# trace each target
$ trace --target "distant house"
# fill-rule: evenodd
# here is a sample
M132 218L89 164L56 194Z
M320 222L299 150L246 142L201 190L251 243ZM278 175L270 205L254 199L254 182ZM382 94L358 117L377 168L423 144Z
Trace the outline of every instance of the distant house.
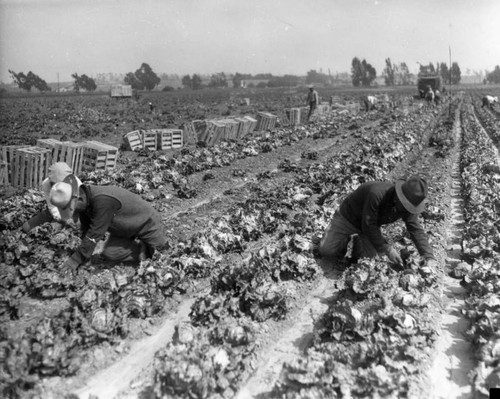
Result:
M258 85L262 86L263 84L267 86L267 84L269 81L269 79L245 79L241 81L241 86L242 88L253 87L257 87Z

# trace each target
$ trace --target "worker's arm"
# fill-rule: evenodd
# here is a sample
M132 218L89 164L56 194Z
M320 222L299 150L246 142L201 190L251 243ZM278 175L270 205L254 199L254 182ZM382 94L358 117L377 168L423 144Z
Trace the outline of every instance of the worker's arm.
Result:
M426 259L435 259L432 248L428 241L428 237L426 233L421 226L419 222L417 214L407 214L403 219L406 225L408 232L418 251L421 256Z

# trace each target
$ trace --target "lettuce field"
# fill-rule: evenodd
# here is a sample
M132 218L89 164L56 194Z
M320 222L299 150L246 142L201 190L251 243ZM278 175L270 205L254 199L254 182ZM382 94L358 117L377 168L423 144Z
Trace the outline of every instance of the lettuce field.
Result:
M15 188L5 184L0 187L0 393L4 398L220 398L487 398L491 388L500 387L500 107L481 108L481 96L487 93L480 87L449 91L436 106L414 96L414 88L370 91L380 99L375 110L365 111L360 98L369 91L317 89L323 101L336 96L328 111L314 114L309 123L292 126L282 118L285 109L304 106L306 90L213 90L143 93L140 98L115 100L103 94L17 96L0 98L0 145L35 144L37 139L96 140L121 148L116 168L79 174L85 184L115 184L140 195L161 213L170 246L137 266L104 264L96 254L70 280L59 273L62 263L81 242L77 228L53 222L42 225L25 234L21 224L47 205L40 190ZM395 267L387 258L359 260L356 264L334 263L317 257L311 243L323 234L340 202L361 183L373 180L393 180L415 174L423 176L429 184L429 199L420 219L439 263L436 271L424 266L401 221L383 227L384 236L405 254L405 267ZM180 128L190 121L252 116L262 111L279 116L275 127L209 146L192 143L168 151L128 150L123 135L139 129Z

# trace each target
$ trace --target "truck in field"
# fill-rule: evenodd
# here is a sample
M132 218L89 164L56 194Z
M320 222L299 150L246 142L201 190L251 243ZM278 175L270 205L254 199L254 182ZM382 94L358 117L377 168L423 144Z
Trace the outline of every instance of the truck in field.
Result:
M442 91L442 81L440 76L436 74L426 73L419 73L417 81L417 87L420 97L424 98L429 86L433 91L437 90Z

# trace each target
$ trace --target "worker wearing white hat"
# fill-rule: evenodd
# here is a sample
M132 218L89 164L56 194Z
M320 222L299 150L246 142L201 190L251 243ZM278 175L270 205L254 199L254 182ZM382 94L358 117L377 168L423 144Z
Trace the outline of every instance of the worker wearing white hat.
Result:
M61 182L69 175L73 173L71 168L66 162L56 162L50 166L48 176L42 181L41 188L47 203L47 208L31 218L22 225L22 230L27 233L35 227L47 222L56 221L62 221L59 209L50 202L50 191L54 184ZM81 183L79 179L75 177L77 181Z
M90 259L98 242L104 238L106 233L110 233L101 256L111 262L131 262L137 264L142 260L152 256L155 251L166 247L167 242L159 213L138 195L120 187L114 186L107 186L85 185L79 183L74 175L68 175L63 182L57 183L51 188L50 197L51 203L57 207L63 220L79 218L82 234L82 241L79 247L64 263L62 270L63 274L71 274L77 270L78 266Z

